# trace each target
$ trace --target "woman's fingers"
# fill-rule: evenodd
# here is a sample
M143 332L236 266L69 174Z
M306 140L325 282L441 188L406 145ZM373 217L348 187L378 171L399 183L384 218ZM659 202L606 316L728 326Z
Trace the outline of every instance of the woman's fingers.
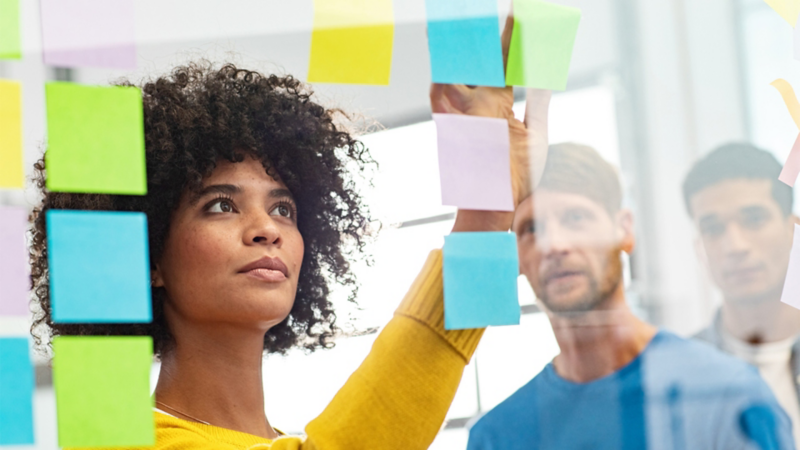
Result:
M547 128L548 112L552 94L551 90L537 89L527 89L526 94L526 110L524 122L527 128L537 128L542 129L546 132Z

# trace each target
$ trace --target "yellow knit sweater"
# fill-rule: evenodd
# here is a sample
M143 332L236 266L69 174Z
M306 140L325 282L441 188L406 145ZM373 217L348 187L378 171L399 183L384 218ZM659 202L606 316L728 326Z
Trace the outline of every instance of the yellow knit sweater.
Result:
M444 329L442 253L438 250L431 252L422 270L391 320L377 338L369 354L322 413L306 426L306 437L286 436L271 440L231 430L184 420L155 412L157 449L170 450L197 449L344 450L427 449L440 429L458 387L464 367L468 363L482 336L483 329L448 331Z

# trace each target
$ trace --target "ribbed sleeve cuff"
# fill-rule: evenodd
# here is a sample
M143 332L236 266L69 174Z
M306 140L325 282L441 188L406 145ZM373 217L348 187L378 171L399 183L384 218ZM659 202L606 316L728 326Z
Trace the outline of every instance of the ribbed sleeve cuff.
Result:
M429 327L439 335L457 351L468 364L479 343L485 329L449 330L444 330L443 265L443 256L441 250L435 250L430 253L424 266L395 313L395 314L411 318Z

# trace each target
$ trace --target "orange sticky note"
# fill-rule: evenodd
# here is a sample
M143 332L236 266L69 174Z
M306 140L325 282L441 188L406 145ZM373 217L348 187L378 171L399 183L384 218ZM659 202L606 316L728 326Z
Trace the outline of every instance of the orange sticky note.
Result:
M379 85L389 85L394 33L394 21L392 0L314 0L314 16L308 82Z
M23 188L23 160L21 110L21 86L19 82L0 80L0 188Z

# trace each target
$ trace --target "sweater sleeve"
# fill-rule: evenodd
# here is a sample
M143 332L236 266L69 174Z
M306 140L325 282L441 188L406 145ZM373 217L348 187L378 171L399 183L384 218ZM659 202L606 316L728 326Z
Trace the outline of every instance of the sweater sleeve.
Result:
M307 437L302 449L336 450L375 449L427 449L438 433L460 382L462 374L482 336L484 329L448 331L444 329L443 283L442 274L442 251L437 249L430 254L422 270L391 320L377 338L368 356L321 414L306 426Z

